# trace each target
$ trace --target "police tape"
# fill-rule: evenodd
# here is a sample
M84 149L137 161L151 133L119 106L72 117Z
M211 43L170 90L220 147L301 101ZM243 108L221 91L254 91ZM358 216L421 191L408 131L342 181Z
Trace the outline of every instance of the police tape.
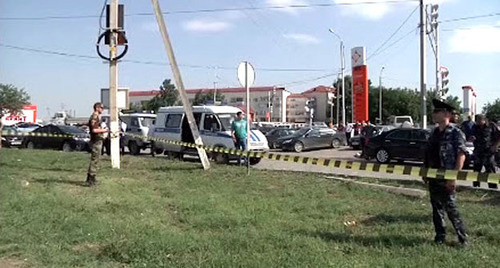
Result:
M191 143L154 137L125 133L125 135L140 139L192 148L196 148L203 149L209 152L219 153L238 156L243 156L251 158L258 158L295 163L306 164L321 166L337 169L341 169L392 174L396 175L426 177L427 178L438 179L486 182L496 184L500 184L500 174L492 173L438 169L405 165L383 164L357 161L332 159L324 158L297 156L264 152L244 151L233 148L229 149L223 147L207 146L200 144ZM2 131L2 136L33 137L52 137L61 138L88 137L88 134L59 134L35 132L26 132L8 131Z
M66 138L89 138L90 140L90 135L86 133L74 133L70 134L66 133L59 133L37 132L23 132L8 130L4 130L0 133L2 133L2 137L45 137ZM119 133L115 134L109 133L109 136L113 137L117 137L121 134Z

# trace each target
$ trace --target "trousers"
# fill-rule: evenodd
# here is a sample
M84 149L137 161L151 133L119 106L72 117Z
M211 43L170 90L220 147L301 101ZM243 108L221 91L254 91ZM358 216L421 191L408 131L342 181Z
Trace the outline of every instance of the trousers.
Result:
M462 220L456 204L455 191L453 190L446 189L444 181L431 179L429 182L429 187L430 197L433 213L433 221L436 235L435 237L435 241L444 241L446 234L446 230L445 211L454 228L459 241L461 243L467 242L467 237L465 225Z
M489 152L483 153L476 153L475 151L474 156L474 165L473 167L474 171L479 172L483 171L482 170L483 166L485 167L485 172L488 173L495 173L496 171L495 167L496 165L494 154ZM491 188L497 188L497 185L495 184L488 183L488 187ZM480 182L475 181L473 184L474 187L478 187L480 186Z
M96 176L99 161L99 157L100 157L103 144L103 140L94 140L96 141L92 141L91 148L91 155L90 162L88 170L88 175L95 176Z

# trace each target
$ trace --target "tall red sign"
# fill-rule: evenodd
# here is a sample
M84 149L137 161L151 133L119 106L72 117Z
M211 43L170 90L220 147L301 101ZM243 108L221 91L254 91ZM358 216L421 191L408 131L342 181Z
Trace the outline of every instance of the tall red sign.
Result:
M360 122L369 120L368 100L369 96L368 71L367 65L361 65L353 67L352 74L352 82L354 118L353 122Z

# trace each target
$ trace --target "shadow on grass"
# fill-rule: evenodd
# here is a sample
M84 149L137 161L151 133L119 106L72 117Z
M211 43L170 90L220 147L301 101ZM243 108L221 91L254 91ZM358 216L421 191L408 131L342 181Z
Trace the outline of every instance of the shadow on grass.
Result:
M396 247L411 247L418 246L424 244L429 244L432 242L430 240L415 236L409 235L399 235L389 234L385 235L373 236L354 235L347 233L339 233L327 232L311 232L301 231L300 234L319 238L323 240L328 242L345 243L354 243L363 246L380 246L389 248Z
M33 179L29 182L48 184L66 184L80 186L84 187L83 183L83 179L82 181L66 180L60 180L42 179Z
M398 215L384 214L383 213L371 217L361 221L362 224L370 226L379 225L384 225L398 223L415 223L430 222L430 216L428 215L416 214Z

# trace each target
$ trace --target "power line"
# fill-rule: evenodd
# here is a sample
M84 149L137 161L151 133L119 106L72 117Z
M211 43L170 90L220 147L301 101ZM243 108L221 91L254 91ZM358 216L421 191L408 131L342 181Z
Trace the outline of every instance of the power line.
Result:
M323 79L329 77L337 75L337 73L330 73L321 76L309 79L304 80L300 80L291 82L287 82L275 85L278 86L288 86L302 84L310 82L312 82Z
M407 33L400 38L395 41L378 52L377 54L373 54L367 58L368 61L368 59L380 54L387 50L389 48L393 46L408 36L412 33L417 29L420 28L417 26Z
M303 4L282 5L276 6L251 7L229 8L200 9L196 10L187 10L169 11L163 12L164 15L183 14L211 13L218 12L246 11L277 9L298 8L325 7L338 6L348 6L378 4L404 3L413 2L418 2L418 0L387 0L385 1L376 1L354 2L332 3ZM51 20L74 19L80 19L95 18L100 16L92 15L79 15L75 16L56 16L34 17L8 17L0 18L0 20ZM139 13L125 14L125 16L151 16L155 14L148 12L146 13Z
M451 29L441 29L441 31L446 32L451 32L463 30L477 30L491 28L500 28L500 25L487 25L489 26L475 27L467 27Z
M94 56L85 55L63 52L54 51L32 48L23 47L11 45L0 43L0 47L2 47L24 51L53 55L69 57L81 58L97 60L101 60L101 58ZM330 69L323 69L319 68L315 69L299 68L255 68L260 71L275 72L320 72L327 71ZM187 64L180 64L179 66L191 68L206 69L212 69L216 68L224 70L236 70L236 67L212 66L199 65ZM148 61L145 61L125 59L120 61L122 62L151 65L166 66L170 64L166 62Z
M450 19L446 20L438 21L438 23L443 23L459 21L469 20L474 19L483 18L487 17L500 16L500 12L496 12L498 13L493 13L480 15L465 17Z
M399 31L408 21L416 11L419 7L420 6L417 6L402 23L389 37L389 38L384 41L372 54L367 57L367 60L373 56L377 54L377 52L395 36Z

